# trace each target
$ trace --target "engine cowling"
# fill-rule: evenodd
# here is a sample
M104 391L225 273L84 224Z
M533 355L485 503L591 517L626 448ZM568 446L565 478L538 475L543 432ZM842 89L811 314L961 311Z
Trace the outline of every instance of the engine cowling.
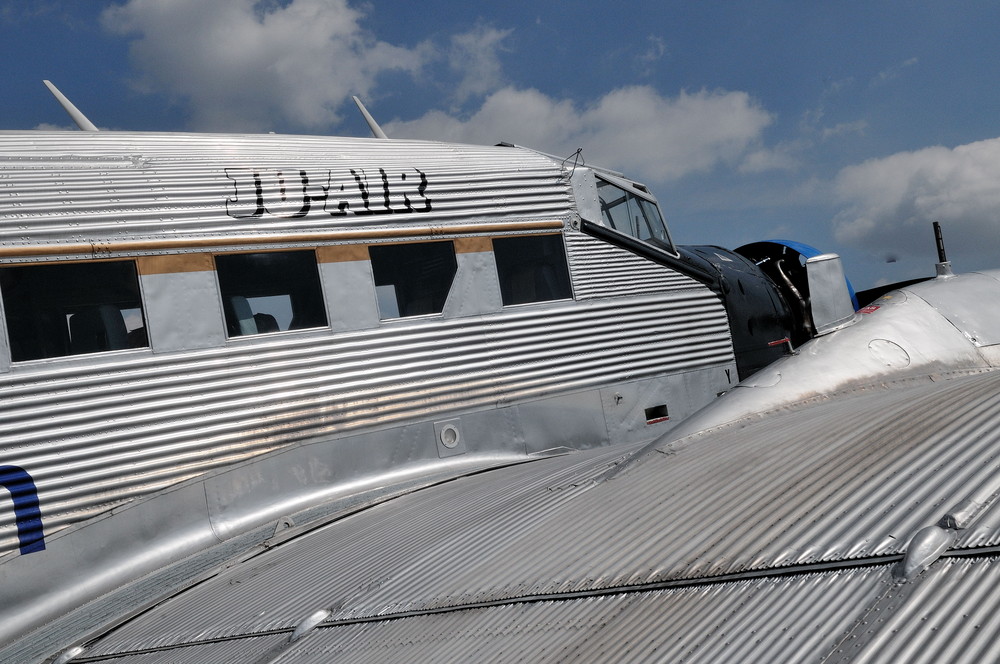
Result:
M801 324L786 296L774 281L751 260L734 251L715 246L681 246L679 250L688 260L697 261L718 275L717 290L727 311L739 378L743 379L772 362L788 351L788 342L802 338Z

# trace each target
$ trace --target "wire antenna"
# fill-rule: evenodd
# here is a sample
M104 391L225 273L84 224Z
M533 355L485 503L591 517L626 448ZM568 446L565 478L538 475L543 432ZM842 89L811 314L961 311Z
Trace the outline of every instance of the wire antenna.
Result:
M585 165L585 162L582 156L582 147L578 147L575 152L570 155L561 162L562 165L565 165L568 160L573 159L573 165L571 171L571 176L575 171L576 167L579 165Z

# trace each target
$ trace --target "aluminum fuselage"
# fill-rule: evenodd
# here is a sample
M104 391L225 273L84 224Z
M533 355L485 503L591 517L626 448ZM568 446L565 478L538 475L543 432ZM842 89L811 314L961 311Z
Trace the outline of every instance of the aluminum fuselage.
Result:
M447 462L502 463L559 447L582 448L654 438L737 381L725 311L716 296L700 282L579 232L581 219L601 219L596 190L600 175L525 149L420 142L312 137L70 132L0 132L0 267L4 316L0 331L0 466L10 469L4 485L37 500L34 512L11 500L0 501L0 553L38 553L53 533L130 501L210 471L291 446L342 439L337 451L304 485L345 486ZM514 274L545 250L569 282L552 286L547 264Z

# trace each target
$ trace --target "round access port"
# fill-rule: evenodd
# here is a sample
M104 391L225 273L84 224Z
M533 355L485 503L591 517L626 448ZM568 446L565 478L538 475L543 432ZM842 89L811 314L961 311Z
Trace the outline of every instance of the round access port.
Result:
M458 444L460 440L460 431L453 425L449 424L444 426L440 431L439 437L442 444L449 449L454 449Z

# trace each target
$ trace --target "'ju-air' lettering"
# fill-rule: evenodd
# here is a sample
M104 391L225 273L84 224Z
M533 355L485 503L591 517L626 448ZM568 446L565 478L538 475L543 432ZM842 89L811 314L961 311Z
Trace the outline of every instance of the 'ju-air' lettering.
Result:
M410 172L392 174L381 168L369 180L369 174L363 169L351 169L343 178L335 179L333 171L327 171L318 177L303 170L228 168L225 175L233 182L234 194L226 199L227 214L236 219L270 217L287 218L300 218L319 208L331 216L423 213L431 211L431 199L427 196L428 180L426 174L415 168Z
M20 553L25 554L41 551L45 549L44 537L38 495L33 479L27 472L18 466L7 465L0 467L0 485L8 491L13 501Z

